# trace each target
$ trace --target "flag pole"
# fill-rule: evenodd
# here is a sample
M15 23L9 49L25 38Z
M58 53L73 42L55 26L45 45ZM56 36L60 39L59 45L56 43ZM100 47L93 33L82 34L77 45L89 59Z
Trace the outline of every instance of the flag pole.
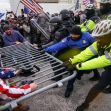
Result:
M18 5L17 3L17 8L15 14L16 16L17 14L17 13L20 3L21 0L19 0Z

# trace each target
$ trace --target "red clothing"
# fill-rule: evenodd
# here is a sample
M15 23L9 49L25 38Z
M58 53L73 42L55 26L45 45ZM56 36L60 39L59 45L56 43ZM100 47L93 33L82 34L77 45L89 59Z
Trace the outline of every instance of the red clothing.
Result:
M31 92L31 89L29 84L24 85L20 87L15 87L7 86L3 80L1 78L0 80L0 93L7 95L9 97L14 98L18 98L22 96Z

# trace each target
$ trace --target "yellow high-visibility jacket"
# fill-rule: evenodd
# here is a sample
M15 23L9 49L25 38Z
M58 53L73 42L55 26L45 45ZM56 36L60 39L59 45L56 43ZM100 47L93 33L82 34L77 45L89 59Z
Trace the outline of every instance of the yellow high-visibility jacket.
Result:
M86 21L80 25L79 25L81 29L82 32L92 32L96 24L94 21L90 20Z
M78 64L77 65L77 69L80 70L89 70L93 69L102 68L108 66L110 66L111 64L111 50L110 46L111 48L111 44L105 49L104 54L104 55L96 57L98 58L89 59L96 55L98 55L98 53L97 42L94 42L94 43L79 54L75 56L69 60L72 64L81 63L82 63L82 65L80 68ZM107 52L108 47L110 50L108 51Z

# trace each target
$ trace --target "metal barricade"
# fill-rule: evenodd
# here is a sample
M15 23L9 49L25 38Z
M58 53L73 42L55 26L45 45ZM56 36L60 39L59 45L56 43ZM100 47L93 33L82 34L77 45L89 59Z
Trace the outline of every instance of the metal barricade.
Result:
M40 71L38 72L35 71L35 73L26 77L14 77L10 79L13 79L13 82L9 83L11 82L8 83L9 85L17 83L15 84L17 84L21 82L23 80L28 80L30 79L34 81L38 84L39 88L35 91L29 94L23 96L18 99L12 101L8 103L3 106L0 106L0 111L1 111L7 108L12 109L16 107L18 103L29 98L33 96L41 93L52 88L57 86L59 87L63 86L63 83L71 79L76 76L76 72L75 72L71 75L69 75L69 72L65 70L65 69L62 65L61 66L62 62L56 58L51 55L47 54L49 53L44 53L44 51L42 50L40 50L32 46L29 42L26 42L18 45L14 45L7 47L5 47L0 49L1 59L1 63L3 68L7 67L20 68L29 69L34 70L34 67L32 66L36 65L39 69L40 67ZM56 82L52 81L50 81L54 78L61 76L62 75L64 75L62 79ZM58 72L58 74L56 75L53 74L56 72ZM64 70L62 73L63 68ZM52 69L56 68L55 69L55 70Z

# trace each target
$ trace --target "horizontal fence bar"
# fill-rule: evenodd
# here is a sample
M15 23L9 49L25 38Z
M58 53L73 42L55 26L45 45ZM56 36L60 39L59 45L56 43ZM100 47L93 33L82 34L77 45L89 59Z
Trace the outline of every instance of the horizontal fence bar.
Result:
M56 86L58 86L58 82L64 83L65 82L75 77L76 76L76 72L75 72L70 76L65 78L57 82L51 84L47 86L33 92L29 94L27 94L27 95L22 97L18 99L13 101L13 103L20 103L20 102L30 98L31 97L35 96L36 95L46 91ZM7 108L10 108L11 106L11 102L10 102L5 105L0 107L0 111L2 111Z
M13 83L16 83L22 80L24 80L30 77L32 77L36 75L39 75L40 74L53 68L55 68L59 66L60 66L62 65L57 65L55 66L51 68L51 67L46 69L46 70L41 71L34 74L22 79L18 80L14 82ZM11 83L11 84L12 84L12 83Z

